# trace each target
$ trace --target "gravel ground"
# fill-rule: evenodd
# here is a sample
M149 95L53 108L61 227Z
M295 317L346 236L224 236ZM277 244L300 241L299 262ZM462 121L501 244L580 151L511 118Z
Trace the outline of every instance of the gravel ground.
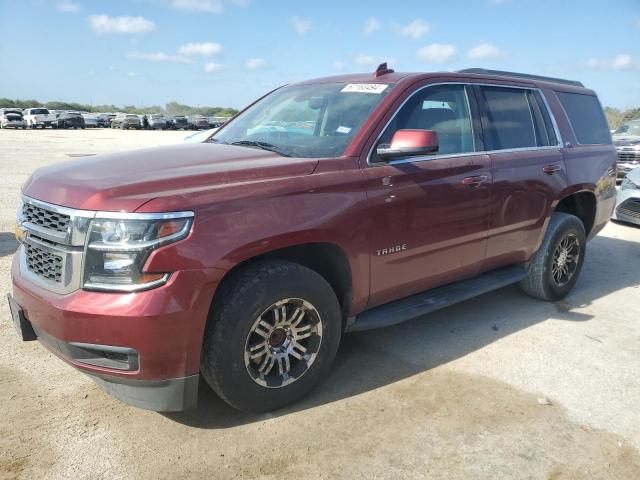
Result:
M107 396L89 379L51 355L36 342L20 343L14 333L4 295L0 304L0 479L263 478L394 478L640 479L640 276L640 228L612 223L590 244L582 276L574 292L561 303L543 303L524 296L512 286L395 327L346 336L329 379L308 398L290 408L267 415L245 415L232 410L202 385L198 409L177 414L162 414L136 409ZM2 291L10 291L10 262L16 247L12 231L20 185L36 167L80 155L178 142L186 133L100 130L70 131L0 131L0 152L0 279Z

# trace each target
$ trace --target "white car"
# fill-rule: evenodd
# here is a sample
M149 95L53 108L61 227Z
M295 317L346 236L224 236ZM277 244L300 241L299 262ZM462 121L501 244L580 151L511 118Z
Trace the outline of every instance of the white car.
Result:
M618 192L616 205L612 219L634 224L640 225L640 168L636 168L627 174L622 183Z
M0 128L10 128L19 129L17 128L25 129L26 125L23 118L21 109L5 108L0 110Z
M44 108L31 108L23 110L23 117L26 124L27 128L43 128L48 127L57 128L57 119L55 114L50 113L48 109Z

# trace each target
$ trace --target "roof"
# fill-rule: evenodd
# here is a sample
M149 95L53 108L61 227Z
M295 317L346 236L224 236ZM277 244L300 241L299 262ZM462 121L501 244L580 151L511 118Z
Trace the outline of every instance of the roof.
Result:
M445 77L448 81L465 80L481 81L502 83L511 82L518 84L571 92L594 93L578 81L530 74L473 68L452 72L396 72L392 70L384 70L391 73L378 74L376 77L376 72L348 74L317 78L295 83L295 85L300 85L326 83L385 83L389 84L412 83L418 81ZM381 66L377 68L380 71Z

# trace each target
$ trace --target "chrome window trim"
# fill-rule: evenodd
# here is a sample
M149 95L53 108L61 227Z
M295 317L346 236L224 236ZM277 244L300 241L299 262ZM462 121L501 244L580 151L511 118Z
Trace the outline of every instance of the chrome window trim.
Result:
M530 151L559 149L563 147L563 141L557 123L542 89L535 87L507 85L489 83L467 82L453 81L455 82L441 82L424 85L413 92L401 103L390 118L383 127L370 148L366 160L368 167L377 167L387 165L394 165L446 158L467 157L471 156ZM450 154L409 157L398 160L386 162L372 162L371 159L375 148L383 134L404 106L412 97L420 92L424 89L441 85L484 86L492 87L509 88L532 91L538 91L543 100L544 106L552 122L556 136L557 144L543 147L528 147L509 149L491 150L487 150ZM475 135L474 137L474 149L475 147ZM474 121L472 121L472 130ZM468 104L469 100L467 96Z

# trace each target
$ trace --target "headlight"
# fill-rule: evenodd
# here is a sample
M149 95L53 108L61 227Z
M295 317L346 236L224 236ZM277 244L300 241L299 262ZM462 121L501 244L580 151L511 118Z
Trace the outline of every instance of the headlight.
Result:
M640 189L640 186L636 185L628 176L623 179L621 186L621 189L624 190L628 189L632 189L637 190L635 189Z
M144 265L151 252L161 246L183 239L190 233L193 217L193 212L181 212L173 214L149 215L153 218L136 219L133 213L132 218L120 219L96 218L92 220L89 230L84 265L83 288L87 290L116 291L132 292L156 287L165 283L169 277L169 272L144 272Z

